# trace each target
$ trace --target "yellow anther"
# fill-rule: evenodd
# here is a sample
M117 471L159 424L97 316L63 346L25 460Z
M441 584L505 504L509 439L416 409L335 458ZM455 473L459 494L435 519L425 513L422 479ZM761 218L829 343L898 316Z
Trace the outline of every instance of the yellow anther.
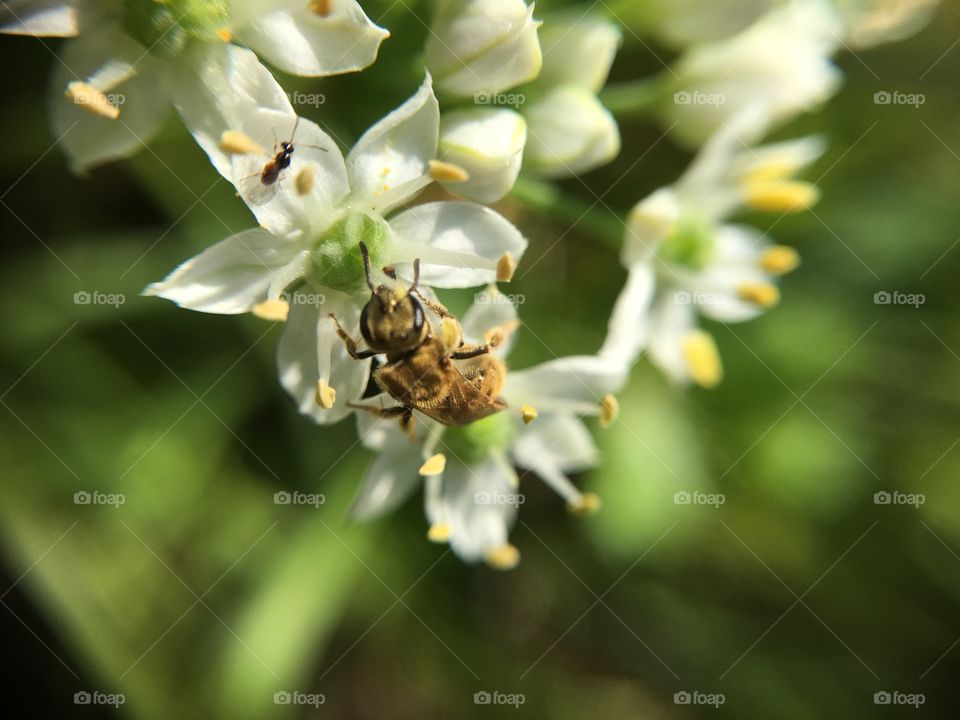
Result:
M289 304L285 300L277 299L272 299L264 301L253 306L252 312L255 316L265 320L276 321L286 321L289 313Z
M336 401L336 393L335 389L329 386L327 380L320 378L317 383L316 400L317 404L324 409L329 409L333 407Z
M512 280L514 274L517 266L510 252L506 252L498 259L496 270L496 278L497 282L507 282Z
M785 274L792 271L798 267L800 263L800 257L796 250L787 246L778 245L767 248L760 256L760 265L761 269L770 274L779 275Z
M437 453L426 460L421 466L418 471L419 474L426 477L439 475L444 472L446 464L446 459L445 455L441 453Z
M501 346L509 336L513 334L519 326L519 321L514 319L505 322L492 328L486 332L484 338L486 343L494 348Z
M800 168L796 163L783 161L782 157L777 160L770 160L758 164L746 170L742 176L744 183L756 183L790 179Z
M591 514L597 512L602 505L602 501L598 495L591 492L581 494L576 500L571 502L567 505L569 512L577 514Z
M108 97L88 83L75 81L68 84L65 95L76 104L97 115L109 119L118 119L120 112L119 108L110 102Z
M315 14L325 18L331 15L333 11L333 0L311 0L308 4L308 9Z
M217 30L216 33L217 37L223 42L228 43L232 41L232 31L228 28L224 27Z
M488 551L485 555L485 561L491 567L498 570L510 570L516 567L520 560L520 554L518 549L511 544L506 543Z
M448 524L444 523L438 523L430 527L427 534L427 537L430 542L439 543L445 543L449 541L450 535L450 528Z
M778 288L772 284L759 282L757 283L745 283L737 287L738 295L741 299L755 304L765 309L769 309L779 303L780 295Z
M722 379L723 371L719 354L713 337L707 332L700 330L693 330L682 340L682 353L692 380L703 388L711 388L717 385Z
M535 407L528 405L523 405L521 408L521 417L524 424L529 424L538 417L538 412Z
M619 415L620 408L619 403L614 395L608 393L601 399L600 408L599 424L601 428L607 428L615 422Z
M447 317L440 320L438 336L447 354L454 351L460 346L463 341L463 336L462 329L459 322L455 318Z
M250 137L241 131L233 130L227 130L222 133L219 143L219 148L225 152L231 154L258 154L263 155L267 152Z
M786 213L804 211L814 206L820 198L820 192L816 186L808 182L789 180L775 180L747 183L744 188L745 204L750 208L761 211Z
M297 193L301 196L307 195L313 190L315 177L313 167L308 165L302 168L295 177L295 185Z
M463 168L455 164L437 160L430 160L428 164L429 169L428 173L433 180L439 182L457 183L469 180L469 173Z

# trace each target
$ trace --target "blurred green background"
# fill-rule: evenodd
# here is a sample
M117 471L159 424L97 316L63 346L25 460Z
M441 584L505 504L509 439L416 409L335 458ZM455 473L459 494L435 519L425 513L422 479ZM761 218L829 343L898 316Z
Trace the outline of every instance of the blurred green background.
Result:
M319 429L301 417L276 382L274 352L280 327L254 318L198 315L137 293L184 259L253 221L173 116L161 138L133 159L72 178L47 128L44 92L58 42L6 37L0 44L7 79L0 159L3 234L0 453L2 460L0 625L8 658L3 701L10 716L113 717L113 708L75 706L78 690L125 694L119 715L130 718L449 717L869 717L900 713L943 716L956 707L960 582L960 310L955 291L960 262L960 206L956 199L960 160L960 11L950 3L931 26L908 41L837 58L847 82L831 104L776 134L826 133L831 148L808 175L822 186L823 202L808 215L745 218L801 252L805 264L785 280L782 306L746 326L712 326L726 364L726 380L716 391L677 390L641 361L621 399L623 421L597 435L605 453L602 469L575 479L606 501L598 515L576 518L531 474L521 479L526 501L512 536L524 559L513 573L468 566L427 540L419 497L382 522L350 526L344 514L370 455L358 446L352 422ZM568 225L509 198L500 206L532 240L511 292L525 295L514 367L598 348L623 273L617 261L618 237L603 234L635 201L679 176L689 159L650 123L623 122L624 151L617 163L561 187L596 212L535 264ZM324 93L325 105L300 109L349 142L417 87L424 26L401 5L382 18L393 34L376 66L358 76L317 81L282 79L286 87ZM668 51L628 36L613 75L624 80L659 71ZM272 495L283 489L326 494L321 508L276 506ZM920 710L875 706L874 692L924 693ZM877 106L872 95L879 90L924 93L923 106ZM273 704L279 690L324 694L320 709ZM922 307L874 305L875 291L924 293ZM722 507L676 505L674 492L723 492ZM474 705L478 691L524 694L521 708ZM875 505L875 491L923 493L921 507ZM74 492L124 493L119 507L74 505ZM77 291L122 293L121 307L74 304ZM723 693L721 707L675 704L675 692Z

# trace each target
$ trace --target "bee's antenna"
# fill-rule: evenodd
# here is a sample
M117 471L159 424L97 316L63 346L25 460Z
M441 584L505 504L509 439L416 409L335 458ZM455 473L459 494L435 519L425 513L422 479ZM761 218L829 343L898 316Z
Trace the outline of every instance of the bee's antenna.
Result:
M413 262L413 267L414 275L413 282L408 291L408 295L412 293L416 292L419 280L420 272L420 259L416 258Z
M372 281L369 255L368 250L364 242L360 241L359 246L362 257L367 285L371 292L375 292L375 287Z

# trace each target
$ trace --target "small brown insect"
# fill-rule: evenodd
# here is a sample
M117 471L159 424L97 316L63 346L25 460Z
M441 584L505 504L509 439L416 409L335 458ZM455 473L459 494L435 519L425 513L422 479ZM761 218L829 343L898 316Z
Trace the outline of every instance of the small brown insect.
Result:
M467 345L463 342L459 324L443 305L425 298L417 291L419 260L414 260L414 283L405 291L392 285L374 285L371 279L369 257L366 246L361 242L360 247L371 297L360 315L360 331L368 349L358 351L358 341L346 332L331 313L339 334L352 358L363 360L382 353L387 361L373 372L373 377L378 387L400 403L399 407L383 408L365 405L351 405L384 417L398 417L407 433L412 431L413 410L417 410L445 425L453 426L465 425L503 410L507 404L498 397L503 384L505 369L503 363L489 352L502 341L503 332L492 332L487 342L481 345ZM424 313L424 304L440 318L442 331L435 337ZM392 268L385 268L386 275L395 278Z
M283 171L290 167L295 150L294 138L300 118L297 116L289 140L277 142L275 137L273 152L273 156L268 158L259 170L245 176L240 180L239 187L242 197L249 203L253 205L262 205L271 200L278 190L278 181ZM310 147L326 152L326 148L311 145L303 147ZM262 160L262 156L251 161L259 164Z

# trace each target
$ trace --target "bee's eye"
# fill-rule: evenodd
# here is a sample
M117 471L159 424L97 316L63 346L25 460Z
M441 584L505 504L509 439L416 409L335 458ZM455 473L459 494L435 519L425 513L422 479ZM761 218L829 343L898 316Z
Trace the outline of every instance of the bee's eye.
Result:
M376 345L370 325L370 312L371 304L376 303L376 300L371 300L363 307L360 318L360 330L362 336L368 345L372 346Z
M411 295L408 298L411 304L413 312L412 317L412 325L411 329L414 336L418 336L422 330L425 320L422 307L418 301Z

